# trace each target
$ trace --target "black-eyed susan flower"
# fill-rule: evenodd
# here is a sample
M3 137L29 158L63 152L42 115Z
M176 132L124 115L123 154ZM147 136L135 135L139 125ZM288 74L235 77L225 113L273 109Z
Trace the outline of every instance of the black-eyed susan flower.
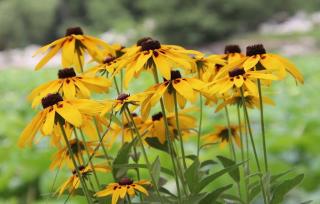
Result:
M241 47L240 49L239 45L226 45L224 50L224 54L223 54L220 56L226 60L228 64L232 64L233 62L238 61L244 58L245 57L241 52Z
M156 68L165 79L170 79L170 73L173 68L182 68L188 70L192 69L192 65L193 61L189 54L199 54L199 51L187 50L180 46L160 44L160 42L149 37L142 39L138 41L136 45L126 50L126 54L122 55L122 61L121 66L126 66L126 73L125 77L124 82L125 87L128 87L129 82L134 76L137 77L143 69Z
M146 120L142 126L142 130L146 132L145 137L151 137L156 138L158 139L160 143L164 144L166 140L166 130L165 123L162 112L159 112L159 113L152 115L151 119ZM191 133L191 130L196 127L196 119L192 116L185 113L187 110L184 110L179 113L178 117L180 128L181 133L183 137L186 136ZM171 113L167 115L168 126L170 135L171 140L177 138L178 130L177 128L175 114Z
M94 148L97 146L98 142L94 141L90 141L85 143L82 141L75 138L68 141L70 145L72 152L76 159L78 163L79 164L83 165L84 163L83 159L82 159L84 154L85 155L87 149L90 155L94 152ZM51 162L50 167L51 170L55 168L61 168L66 165L68 167L72 169L74 166L72 160L71 155L68 150L68 148L64 145L59 147L57 152L54 155Z
M79 188L81 181L80 183L80 179L77 174L76 170L73 170L72 172L72 176L67 179L58 189L55 193L59 196L61 196L64 191L68 190L71 195L75 190ZM86 181L91 174L92 174L93 170L91 166L79 166L78 169L82 177L83 177ZM105 164L96 164L98 165L94 165L93 167L95 171L105 173L110 172L110 167L109 167Z
M241 146L241 141L238 132L239 127L234 125L231 125L230 128L230 137L229 134L229 128L225 126L217 126L214 128L217 130L213 133L203 136L205 144L219 143L221 148L224 148L230 141L231 139L231 137L238 146Z
M109 87L113 84L111 81L103 77L99 77L82 75L77 76L73 68L66 68L58 70L58 79L51 81L39 86L35 89L29 94L28 99L32 101L32 107L36 106L40 103L42 98L50 93L58 93L66 99L71 99L76 97L83 98L89 98L92 92L102 93L103 92L107 92Z
M61 61L62 67L75 67L79 73L84 65L84 54L87 53L94 59L101 59L101 52L99 49L99 47L112 50L112 48L108 44L101 40L97 38L91 36L85 35L80 27L73 27L67 29L65 36L43 47L36 51L35 55L47 52L47 53L40 61L36 66L36 70L41 68L55 55L61 50Z
M243 102L241 94L238 90L237 92L229 96L224 97L224 98L220 104L217 107L215 111L216 112L220 111L222 109L228 105L238 105L242 106ZM244 99L246 107L251 108L260 108L260 101L258 96L250 93L251 92L245 91L244 92ZM270 98L264 96L263 98L262 96L262 100L264 104L272 105L276 105L275 104Z
M150 185L150 182L146 180L142 180L135 182L132 179L128 178L123 178L117 183L110 183L105 189L100 191L95 194L98 197L103 197L107 196L112 195L112 204L117 204L118 200L120 199L124 199L127 195L131 197L135 196L137 191L142 193L146 195L148 195L148 191L145 189L144 185Z
M279 55L267 53L263 45L261 44L255 44L257 45L248 46L246 52L246 59L243 63L244 70L248 70L254 68L258 70L263 69L265 69L276 74L280 79L284 78L286 74L286 72L289 72L298 82L303 83L304 81L303 77L299 70L298 70L296 66L287 59Z
M145 118L148 116L151 107L152 107L159 101L161 97L163 97L166 110L173 113L174 103L174 92L176 92L177 99L178 105L179 103L180 108L184 108L187 101L196 102L196 92L200 92L205 86L205 83L198 79L192 78L182 78L182 77L179 71L171 71L171 78L168 80L164 79L164 82L157 84L153 86L147 90L153 92L153 93L149 100L145 101L141 106L142 112L142 117Z
M213 80L209 85L209 93L212 94L219 93L217 94L222 94L228 92L230 89L235 88L241 88L249 90L251 93L256 95L258 94L258 90L257 86L255 82L257 79L261 79L269 81L272 80L277 80L278 78L272 74L266 73L263 71L253 71L249 70L245 71L245 69L241 68L233 68L235 69L231 70L223 75L220 75L220 78Z
M27 144L31 144L35 137L37 132L40 131L43 136L51 135L55 126L60 123L68 123L74 127L78 127L82 125L82 114L86 114L93 115L97 114L100 110L100 104L94 101L86 99L65 100L57 93L53 94L50 94L43 98L41 101L43 108L32 120L25 128L22 133L19 139L18 144L21 148Z

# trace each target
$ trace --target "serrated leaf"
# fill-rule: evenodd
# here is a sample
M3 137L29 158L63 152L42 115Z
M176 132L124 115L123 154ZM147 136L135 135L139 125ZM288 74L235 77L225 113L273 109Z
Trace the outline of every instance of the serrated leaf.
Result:
M159 182L161 167L159 156L157 156L157 157L154 161L151 166L151 172L154 178L157 183Z
M187 184L191 192L192 193L196 192L195 191L200 178L199 177L199 170L200 164L198 159L195 159L193 163L186 170L184 174L186 179Z
M222 156L217 156L217 157L222 164L225 168L235 165L236 163L232 160ZM239 182L240 180L240 173L239 168L235 168L234 170L228 172L228 174L232 177L234 181Z
M285 195L292 189L296 186L303 180L304 176L304 174L300 174L295 177L291 179L286 180L280 184L275 187L273 192L273 196L270 204L278 204L282 202Z
M232 184L222 187L218 188L212 192L206 195L206 197L201 200L200 203L201 204L215 204L216 202L216 201L223 192L231 188L232 186Z

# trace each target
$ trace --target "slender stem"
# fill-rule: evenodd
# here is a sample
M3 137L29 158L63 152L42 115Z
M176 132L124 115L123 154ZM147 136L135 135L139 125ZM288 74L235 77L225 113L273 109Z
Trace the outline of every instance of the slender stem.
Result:
M132 204L130 196L127 194L126 196L128 203L128 204Z
M258 86L259 97L260 109L260 115L261 129L262 133L263 149L264 156L265 172L268 172L268 160L267 155L266 142L265 131L264 118L263 101L262 96L261 83L260 79L257 80Z
M60 121L59 123L62 133L63 136L70 155L78 177L82 186L83 190L83 191L88 202L88 203L92 203L92 201L88 190L84 180L79 170L76 162L75 159L73 152L70 145L62 123Z
M255 158L255 159L259 173L260 175L261 173L261 167L259 162L257 153L256 148L255 146L253 137L251 128L250 121L246 105L244 95L242 87L241 90L240 88L242 102L245 115L245 119L247 122L248 129L249 135L251 142ZM266 204L268 204L268 200L266 194L262 179L262 177L261 175L259 176L260 180L260 184L263 196L264 202Z
M110 165L111 167L111 164L109 160L110 157L109 156L107 150L103 141L103 139L100 133L98 126L98 124L95 118L94 117L94 121L96 128L97 134L101 142L101 146L106 160L109 167Z
M228 138L231 154L233 159L235 163L237 162L235 150L232 140L233 135L232 134L231 129L231 125L229 113L227 106L224 107L225 111L227 120L228 132ZM242 198L241 190L240 186L240 182L238 180L237 182L237 186L239 197Z
M200 99L199 97L200 107L199 123L198 131L197 140L197 156L199 159L200 153L200 140L202 128L202 124L203 112L203 108L202 95L200 94L199 93L200 97L199 95ZM198 72L198 77L201 81L200 71L199 69Z
M180 127L179 118L178 108L177 99L176 91L174 89L173 97L174 95L175 111L175 115L176 123L178 131L179 141L180 139L180 145L182 156L182 158L184 169L187 169L186 161L185 156L185 152L184 147L183 140Z
M161 203L165 203L163 201L163 199L160 193L157 182L154 177L152 173L152 167L148 158L146 151L144 147L143 140L141 136L138 128L137 127L128 107L126 106L125 108L127 112L134 127L135 131L137 135L141 146L142 152L146 162L149 172L152 182L153 186L154 186Z
M82 140L83 140L85 149L88 159L90 158L90 154L88 148L86 144L86 140L82 130L80 128L80 133ZM92 161L89 161L89 163L93 171L93 174L97 184L98 188L100 187L100 183L96 173L96 171L94 167L94 165ZM74 131L76 131L75 129Z
M161 97L160 102L161 108L163 116L165 128L166 134L166 138L170 155L172 162L173 167L175 174L175 180L177 189L178 197L178 203L182 203L182 200L180 186L178 178L177 167L176 168L175 158L173 150L173 146L171 141L169 128L165 110L164 105L163 99ZM157 71L155 66L153 69L153 73L156 84L160 83L159 82Z

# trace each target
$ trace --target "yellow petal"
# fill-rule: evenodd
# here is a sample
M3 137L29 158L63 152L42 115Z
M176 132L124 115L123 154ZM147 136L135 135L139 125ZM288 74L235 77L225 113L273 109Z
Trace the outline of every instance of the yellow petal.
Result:
M137 184L134 186L134 188L143 193L146 195L148 195L148 194L147 190L143 187Z
M256 56L252 56L246 59L243 65L244 69L247 70L248 70L254 67L259 62L260 58L260 56L258 55L254 55Z
M38 70L44 66L54 55L58 52L61 47L60 45L55 45L55 46L51 48L51 50L47 53L45 57L43 57L37 65L36 64L35 70Z
M237 77L233 77L235 85L239 88L242 86L244 81L242 76L235 76Z
M61 63L63 67L64 68L68 68L73 66L73 62L75 54L75 40L76 39L72 38L71 39L67 41L63 44L62 51L61 59Z
M250 80L248 79L244 81L244 83L245 85L252 94L257 95L258 93L257 86Z
M165 107L168 112L173 112L174 110L174 98L173 93L171 94L170 95L168 91L166 91L163 96L164 102Z
M67 102L63 101L56 105L55 110L56 108L57 113L62 116L65 120L76 127L77 127L81 126L82 122L82 118L81 114L77 108L76 108L72 105Z
M171 67L165 59L166 58L164 58L160 55L159 54L156 58L153 54L153 59L155 63L157 69L160 71L161 75L162 76L166 79L169 80L171 76Z
M186 81L183 79L175 79L172 84L175 89L179 94L192 102L194 102L196 99L192 86Z
M49 110L46 116L46 119L42 127L42 131L44 135L48 135L51 134L53 129L55 116L55 112L52 107L52 109L50 110Z
M63 85L63 96L68 99L74 98L76 93L75 86L74 82L70 79L65 79Z

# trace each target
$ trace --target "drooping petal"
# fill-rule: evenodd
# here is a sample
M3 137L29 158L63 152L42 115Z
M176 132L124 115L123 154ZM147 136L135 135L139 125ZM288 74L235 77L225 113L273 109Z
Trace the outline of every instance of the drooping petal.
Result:
M192 102L194 102L196 99L192 86L186 81L183 79L175 79L172 84L175 89L179 94Z
M46 57L43 57L37 65L36 64L35 70L39 70L40 69L46 64L47 64L48 61L58 52L61 47L60 45L55 45L55 46L51 48L51 50L44 56Z
M243 64L244 69L247 70L248 70L254 67L259 62L260 58L260 56L258 55L254 55L256 56L251 56L245 60L245 62Z
M76 127L77 127L81 126L82 122L82 118L81 114L77 108L70 104L64 101L65 102L61 102L56 106L55 110L56 108L57 113L62 116L65 120Z
M52 109L50 110L49 110L46 116L45 122L44 123L42 127L42 131L44 135L48 135L51 134L53 129L55 116L55 112L52 107Z

